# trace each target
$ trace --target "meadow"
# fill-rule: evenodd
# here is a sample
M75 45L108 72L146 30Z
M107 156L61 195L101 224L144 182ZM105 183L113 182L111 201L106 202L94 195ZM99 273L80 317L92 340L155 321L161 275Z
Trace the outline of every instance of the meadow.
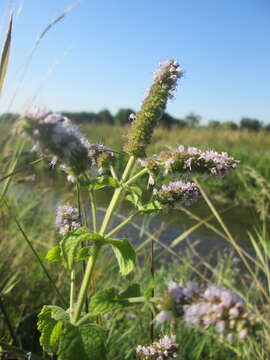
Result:
M154 75L153 83L138 112L131 115L132 125L118 117L117 125L87 123L85 118L78 129L68 117L40 109L7 122L1 115L0 132L0 221L1 227L0 250L0 359L114 360L162 360L166 359L201 360L266 360L270 357L269 335L270 331L269 304L270 275L269 218L270 185L269 160L270 127L264 126L256 119L242 118L240 126L226 127L215 121L207 127L199 126L198 119L192 114L186 117L187 122L174 119L165 112L167 100L172 98L183 72L176 60L162 62ZM7 72L12 29L12 16L0 60L0 92ZM65 12L44 29L40 40L54 24L65 16ZM112 122L109 111L101 111L98 116L106 116Z
M106 325L106 337L107 359L136 359L135 350L139 344L145 345L165 334L175 333L181 357L186 360L267 359L270 354L268 337L270 321L269 316L269 240L268 233L270 192L269 151L270 134L264 131L254 132L221 129L197 128L172 129L156 128L152 142L147 151L148 155L155 154L164 149L173 150L180 144L227 152L240 162L236 170L218 180L214 179L198 180L203 194L199 204L188 207L183 206L170 212L154 213L149 217L146 213L130 223L128 227L120 232L121 237L129 238L137 252L137 265L133 272L124 277L119 274L116 262L111 253L103 252L91 282L92 293L111 287L122 289L138 283L145 300L141 304L128 307L126 311L119 309L96 315L93 319L101 326ZM28 139L23 138L7 124L1 124L1 241L0 245L1 267L1 306L0 341L3 359L40 359L45 356L39 343L40 334L37 329L37 315L44 304L60 304L55 287L59 288L64 299L69 299L69 272L58 263L50 263L45 257L48 251L60 241L55 225L55 209L60 204L76 204L76 185L66 182L64 174L57 165L53 168L49 167L47 159L34 163L40 156L30 152L31 145ZM158 314L159 306L149 300L152 295L159 297L166 292L167 284L171 280L185 284L190 281L200 284L218 284L241 296L258 322L256 332L252 332L244 341L231 342L220 339L212 329L191 327L180 321L153 326L152 319ZM88 124L79 128L93 143L103 143L117 153L122 151L128 132L128 127ZM98 190L96 200L98 223L102 218L113 190L109 186L102 195L102 189ZM125 200L112 225L118 225L131 214L130 203ZM92 226L90 204L82 204L87 222ZM126 161L123 154L123 160L115 163L115 172L121 173ZM42 266L46 267L54 286L48 278ZM82 272L78 270L77 280L81 280Z

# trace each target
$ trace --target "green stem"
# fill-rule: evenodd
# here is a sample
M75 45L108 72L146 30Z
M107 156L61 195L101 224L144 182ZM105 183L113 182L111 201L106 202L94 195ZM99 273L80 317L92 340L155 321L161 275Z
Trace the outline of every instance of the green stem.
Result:
M89 319L93 318L93 315L89 313L85 315L78 321L77 321L75 325L78 326L82 325L83 323L88 322Z
M141 296L142 297L134 297L126 299L124 299L130 303L132 303L145 302L146 300L145 297ZM148 301L157 303L161 301L161 298L157 297L153 297L146 301Z
M72 319L74 307L75 291L75 272L74 268L71 272L70 277L70 308L70 316Z
M97 211L96 203L96 199L95 194L93 190L90 190L89 193L91 208L92 218L93 226L93 230L96 234L98 228Z
M114 168L111 164L110 169L110 171L112 175L113 178L117 181L119 181Z
M129 185L139 178L140 177L147 173L148 173L148 169L146 168L144 168L135 175L128 180L125 184L125 186Z
M151 245L150 256L151 266L150 264L151 270L151 275L153 283L154 285L155 273L155 258L154 245L154 241L155 240L151 239ZM154 340L154 314L152 310L151 312L151 319L150 330L151 342L155 341ZM151 296L154 297L155 294L154 287L153 287Z
M102 235L104 235L111 220L111 218L120 198L121 195L124 190L123 186L118 188L115 191L112 197L111 201L109 205L106 213L99 233ZM129 159L123 174L121 181L122 185L125 182L128 177L128 176L134 165L135 161L135 157L131 156Z
M132 155L129 159L123 174L122 179L121 177L121 182L125 182L127 179L133 167L136 160L137 159L133 156Z
M100 250L100 246L95 245L94 248L93 253L89 260L88 261L83 280L80 290L77 303L72 321L75 324L79 319L82 309L87 293L91 279L96 261Z
M77 204L79 216L80 221L82 224L82 214L81 209L80 194L80 185L77 181L76 185L77 193Z
M110 237L119 231L125 226L129 223L137 216L140 214L140 211L137 211L137 212L133 214L128 217L122 222L113 229L108 233L107 232L106 237Z
M97 258L100 251L100 246L95 245L92 256L89 258L83 279L82 284L80 289L77 303L72 321L75 325L77 323L80 317L84 301L86 299L88 290L93 273L95 264L96 264ZM99 233L100 235L104 235L105 231L106 231L111 219L113 213L117 205L119 199L123 190L125 190L121 187L116 189L114 193L106 213ZM134 165L135 161L135 157L131 156L127 164L122 177L121 182L125 182L129 175Z
M81 190L82 190L79 182L78 181L76 185L77 191L77 204L79 215L80 223L83 224L82 208L81 203ZM82 263L82 267L83 273L84 275L86 271L86 262L85 259ZM86 296L85 301L85 312L88 312L88 300ZM84 246L84 242L81 243L81 248L85 247ZM86 217L83 218L86 220ZM87 225L86 223L85 225Z

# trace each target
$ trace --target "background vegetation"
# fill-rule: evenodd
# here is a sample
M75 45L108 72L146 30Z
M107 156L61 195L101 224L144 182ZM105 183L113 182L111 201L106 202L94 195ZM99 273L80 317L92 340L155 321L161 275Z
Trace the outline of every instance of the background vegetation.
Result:
M212 281L242 292L253 310L259 313L269 304L257 283L258 274L263 281L263 288L267 287L269 250L268 235L270 187L269 155L270 135L263 129L253 131L238 129L234 130L222 127L210 127L187 126L180 128L166 129L162 127L157 128L149 152L153 154L165 148L174 148L180 144L227 151L240 161L239 169L220 181L206 180L203 187L220 214L225 220L224 227L203 199L199 206L175 212L170 218L163 217L146 222L142 219L132 224L128 235L140 250L139 262L143 270L137 270L134 277L147 292L150 275L149 242L154 238L156 249L155 291L160 294L165 290L167 281L173 279L178 281L193 280L199 283ZM24 145L9 121L1 121L1 230L0 252L1 260L1 302L9 316L9 325L2 311L0 318L0 340L2 345L8 343L22 347L20 351L14 348L8 350L9 358L26 359L26 350L41 355L36 327L36 314L44 303L57 303L56 293L48 281L27 242L26 237L43 260L49 272L64 295L68 294L66 273L51 267L44 258L46 251L58 241L54 224L56 206L60 203L77 203L70 194L72 185L66 183L65 177L57 167L50 168L46 159L33 165L28 164L38 159L31 151L31 145L24 141ZM234 349L228 344L223 344L207 335L195 333L185 327L177 326L178 342L185 359L242 359L243 350L247 359L264 359L270 354L266 339L266 333L246 344L244 351L241 344ZM118 315L110 319L112 329L118 328L117 337L112 333L107 335L111 350L110 359L134 359L134 347L150 341L150 313L134 310L127 315ZM121 151L127 126L80 122L80 127L93 143L103 142L116 151ZM116 277L115 265L109 257L102 261L102 269L96 275L104 286L123 284L123 279ZM263 267L252 260L252 273L248 269L239 256L239 246L255 256L251 235L262 253ZM99 212L103 211L107 198L99 197L98 202ZM125 216L128 209L127 203L119 216ZM4 178L16 168L15 176ZM127 284L132 280L128 277ZM156 330L157 337L160 330Z

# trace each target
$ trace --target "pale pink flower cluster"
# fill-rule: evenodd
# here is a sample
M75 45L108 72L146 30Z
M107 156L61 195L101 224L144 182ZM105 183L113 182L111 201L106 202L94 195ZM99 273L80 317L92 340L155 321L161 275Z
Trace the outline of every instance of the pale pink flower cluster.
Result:
M194 283L188 283L185 287L174 282L168 283L168 290L161 299L160 304L161 312L156 316L155 321L157 325L175 318L182 319L187 325L202 326L204 329L213 328L217 331L221 339L225 339L231 342L238 340L243 340L248 336L249 331L253 329L257 322L256 318L246 308L243 299L222 286L210 285L203 289L198 288Z
M176 181L174 182L170 182L168 186L162 185L161 189L153 189L153 194L155 198L165 205L176 207L179 205L184 205L188 206L200 199L200 192L196 184L191 182L185 183L181 181Z
M197 303L184 306L184 321L190 325L200 325L205 328L214 327L222 339L226 339L231 342L245 339L248 335L249 328L256 321L246 309L243 300L239 296L220 286L209 286L201 294L200 299Z
M78 209L70 205L59 205L56 211L56 217L55 224L58 230L59 234L64 235L66 235L69 231L73 231L81 227L81 223L80 221Z
M158 325L166 321L171 320L175 317L178 318L183 315L183 306L187 304L193 303L199 295L200 291L198 287L195 283L189 282L185 285L179 284L173 281L169 281L168 285L168 289L163 298L160 304L161 311L155 318L154 320L157 326Z
M139 345L136 349L136 354L138 359L145 360L165 360L180 359L180 357L177 353L178 347L179 346L175 343L176 339L175 335L169 336L166 335L157 342L155 342L152 344L148 346L143 346Z
M53 155L51 165L55 165L58 159L62 161L62 168L68 175L68 179L74 179L74 176L87 171L92 175L96 175L102 173L104 169L103 168L108 158L113 158L115 153L101 145L93 145L88 140L68 118L58 113L50 113L38 109L35 113L28 113L23 118L26 123L25 130L36 142L34 149L49 153Z
M155 71L154 74L154 81L159 81L164 84L164 86L170 85L169 97L172 98L177 85L177 80L183 75L183 71L180 66L180 65L177 61L173 60L167 60L165 61L160 63L160 68Z
M150 173L159 174L163 176L170 174L177 174L181 176L191 176L196 174L209 175L207 176L219 177L223 176L232 170L236 168L239 161L236 160L225 152L218 153L218 152L211 150L203 151L193 147L185 148L182 144L174 151L162 151L159 155L155 155L151 158L141 159L138 161L141 166L148 168Z
M175 152L162 152L159 157L159 160L164 169L165 174L177 172L194 174L198 173L211 176L218 177L223 176L231 170L236 168L238 161L236 160L225 152L218 153L218 152L212 150L202 151L194 147L188 147L187 149L182 145L180 145Z

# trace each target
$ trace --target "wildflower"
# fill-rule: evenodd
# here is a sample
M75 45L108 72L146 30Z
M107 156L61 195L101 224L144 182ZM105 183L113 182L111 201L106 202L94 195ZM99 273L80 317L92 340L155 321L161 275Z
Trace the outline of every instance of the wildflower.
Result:
M248 328L253 325L255 320L245 308L243 300L239 296L220 286L208 286L201 294L199 300L193 304L184 305L184 321L190 325L200 325L205 328L214 327L222 339L226 338L230 342L234 341L238 339L242 340L246 338L248 334Z
M77 229L82 226L80 221L78 209L70 205L60 205L62 206L58 206L56 213L56 218L55 222L56 226L58 229L59 234L64 235L66 235L69 231L73 231Z
M136 354L139 360L140 359L145 360L149 360L153 359L156 360L160 360L167 359L165 360L176 359L180 359L179 355L177 354L178 346L175 342L176 338L175 335L169 336L166 335L157 342L155 342L148 346L143 346L139 345L136 349Z
M148 169L149 177L148 184L150 185L154 185L155 181L155 179L158 175L160 170L158 165L154 158L148 158L144 159L138 159L137 162L143 167L144 167Z
M166 107L167 100L172 97L177 85L177 80L182 76L183 72L177 61L169 60L160 64L161 66L154 74L154 81L149 93L143 103L140 111L137 113L135 119L133 115L133 123L128 138L128 142L125 147L125 150L137 158L145 157L145 148L150 143L154 128L161 117Z
M163 174L164 176L168 174L184 176L188 175L201 174L208 176L219 177L223 176L232 170L236 168L239 161L236 160L225 152L219 153L212 150L202 151L194 147L189 147L186 149L182 144L174 151L164 151L157 155L151 158L143 159L139 162L140 165L147 168L151 171L151 167L157 169L155 173Z
M174 182L170 182L168 186L164 185L159 190L155 188L153 192L154 197L163 204L174 207L178 205L183 204L188 206L200 199L200 192L196 184L191 182L185 183L181 181L176 181Z
M199 290L196 284L189 282L184 286L180 285L173 281L168 282L168 290L164 295L160 303L160 309L162 310L155 318L155 323L158 325L164 322L172 319L181 317L183 314L183 306L192 302L199 294Z
M23 129L36 141L37 148L54 156L50 164L54 166L59 158L62 163L62 169L72 178L88 172L93 174L102 173L114 158L114 154L111 150L107 149L102 145L93 145L85 138L74 124L66 117L58 113L50 113L38 111L32 114L26 114L22 120Z

